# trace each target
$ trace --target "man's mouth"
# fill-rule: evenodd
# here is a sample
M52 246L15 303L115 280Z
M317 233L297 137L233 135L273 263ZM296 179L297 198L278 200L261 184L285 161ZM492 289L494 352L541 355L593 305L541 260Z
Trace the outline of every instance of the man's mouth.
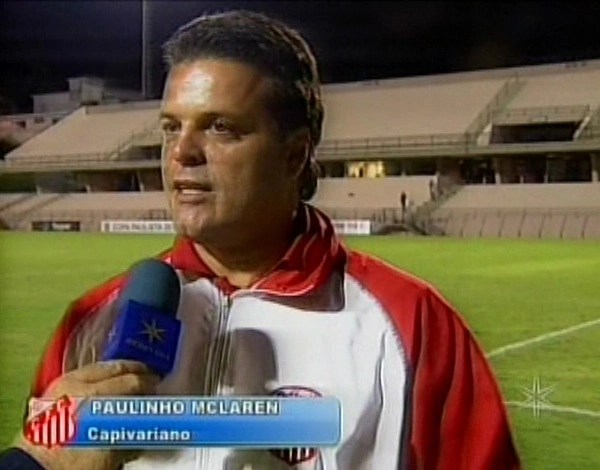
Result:
M179 202L186 203L197 203L202 201L212 190L211 185L205 182L189 180L175 180L173 186L176 198Z
M195 194L201 194L205 192L207 192L203 190L198 188L181 188L183 189L178 189L178 191L179 193L184 195Z

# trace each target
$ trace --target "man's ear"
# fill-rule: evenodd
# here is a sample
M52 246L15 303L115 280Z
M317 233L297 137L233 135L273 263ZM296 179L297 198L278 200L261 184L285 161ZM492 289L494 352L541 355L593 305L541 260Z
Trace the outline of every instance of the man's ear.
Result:
M306 129L300 129L289 136L288 141L287 164L289 173L292 177L297 178L299 177L311 156L311 143L309 131Z

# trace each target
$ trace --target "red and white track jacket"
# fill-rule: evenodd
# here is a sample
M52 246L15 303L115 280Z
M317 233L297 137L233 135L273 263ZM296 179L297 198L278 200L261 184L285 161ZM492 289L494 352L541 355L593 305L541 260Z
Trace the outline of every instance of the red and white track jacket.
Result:
M178 313L183 328L175 370L158 387L162 395L265 395L286 387L302 387L341 399L343 408L342 440L338 447L314 452L295 450L279 452L226 449L183 449L179 451L148 452L124 468L131 470L169 469L220 470L304 469L327 470L518 470L520 466L499 389L478 344L459 315L431 286L371 256L345 249L336 237L328 219L315 209L305 205L303 230L276 269L250 289L236 289L214 276L197 255L190 240L178 239L170 251L160 256L178 270L184 285ZM71 304L45 351L33 387L33 394L38 397L52 381L64 372L97 360L115 316L112 306L124 279L122 274L89 292Z

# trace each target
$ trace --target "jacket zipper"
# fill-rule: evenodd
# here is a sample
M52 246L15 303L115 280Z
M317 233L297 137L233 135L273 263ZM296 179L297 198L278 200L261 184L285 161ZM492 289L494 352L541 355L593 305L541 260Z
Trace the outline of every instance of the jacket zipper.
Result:
M234 297L238 297L247 294L273 294L272 291L261 289L258 284L249 289L239 290L230 295L224 293L216 286L218 296L217 321L217 327L211 341L207 357L207 365L203 388L204 394L209 396L218 395L222 393L221 383L226 370L227 360L229 356L231 337L226 334L229 322L231 306ZM197 451L197 470L210 469L210 449L200 448ZM297 293L287 295L299 295Z
M204 394L210 396L221 394L221 384L226 368L230 339L226 333L228 326L232 300L230 295L224 294L217 287L218 300L217 317L217 326L209 347L204 385ZM198 470L201 470L205 468L210 469L210 449L198 448L199 456L199 461Z
M232 303L231 296L227 295L223 295L220 300L221 320L219 330L218 351L217 349L215 373L213 375L213 385L212 392L216 395L222 395L222 384L227 367L227 361L229 354L229 347L231 340L230 335L227 334L231 304Z

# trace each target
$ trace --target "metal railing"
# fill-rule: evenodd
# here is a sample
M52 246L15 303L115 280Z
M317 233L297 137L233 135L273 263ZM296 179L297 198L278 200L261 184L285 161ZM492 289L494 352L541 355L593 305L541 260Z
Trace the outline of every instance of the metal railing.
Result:
M493 122L501 122L505 121L512 122L522 122L527 119L527 123L534 121L538 122L543 120L552 121L562 118L575 120L584 118L591 110L591 106L587 105L567 105L563 106L549 106L529 107L505 109L499 109L493 110L491 118Z
M547 141L543 142L479 144L472 142L472 137L467 134L406 137L374 139L359 139L324 142L316 151L317 159L331 160L337 157L347 159L353 155L357 158L366 159L405 152L410 158L412 152L422 155L431 152L432 156L454 156L499 155L523 152L559 152L600 150L600 127L588 133L585 138L572 141ZM42 155L17 158L8 158L4 161L0 161L0 173L59 171L83 169L129 169L156 168L160 166L160 160L154 159L119 160L117 156L123 156L126 150L124 145L119 152L63 155Z
M54 119L61 119L71 113L73 110L67 111L44 112L36 113L16 114L4 115L0 115L0 122L33 122L37 124L36 119L39 120L46 121Z
M476 139L484 134L457 133L449 134L433 134L391 137L346 139L323 141L316 151L317 158L331 159L338 156L345 157L354 154L361 158L395 152L435 152L447 155L475 155L490 152L499 154L510 153L515 149L522 151L565 151L588 150L592 147L600 147L600 126L588 129L584 138L572 141L484 144L477 144ZM7 158L4 162L0 162L0 172L37 171L52 171L69 169L104 168L152 168L160 166L160 161L143 159L131 160L120 160L134 144L136 139L144 139L156 132L156 122L146 123L144 128L134 132L124 139L112 151L93 153L82 153L67 155L35 155Z
M463 145L467 144L467 133L455 133L453 134L433 134L391 137L369 138L349 139L324 141L317 149L317 154L324 154L337 153L355 149L368 150L375 150L403 148L418 148L452 146Z
M160 160L141 159L135 160L125 160L115 161L108 159L106 153L95 153L91 154L83 153L82 154L62 155L35 156L16 159L8 159L0 163L0 171L4 171L8 172L12 169L56 170L60 170L73 167L72 166L86 168L95 164L110 164L109 168L130 168L138 165L144 167L151 167L160 166Z
M118 111L144 110L145 109L155 109L158 116L158 111L160 107L160 100L149 100L145 101L129 101L122 103L113 103L90 106L86 106L86 113L95 114Z

